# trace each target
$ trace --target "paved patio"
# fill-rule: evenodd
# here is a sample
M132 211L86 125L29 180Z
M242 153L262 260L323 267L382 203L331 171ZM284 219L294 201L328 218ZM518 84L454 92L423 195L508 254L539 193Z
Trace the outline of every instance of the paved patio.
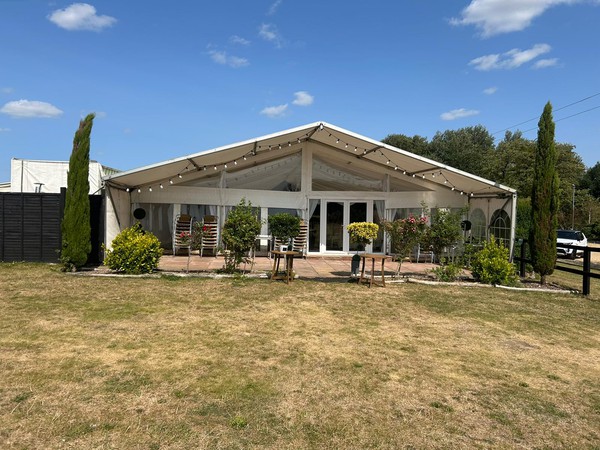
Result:
M295 258L294 263L294 271L299 279L349 279L351 272L351 257L313 256L305 258ZM188 271L192 273L205 272L215 272L224 267L224 258L220 256L206 256L200 257L197 252L189 257L189 267L188 263L188 256L180 254L178 256L166 255L162 256L159 263L159 270L167 272L184 272ZM437 265L427 263L412 263L405 260L402 264L400 275L405 276L413 274L422 274ZM272 270L273 260L266 257L256 257L251 271L249 263L245 269L254 274L265 273ZM385 268L385 278L395 275L398 263L387 260ZM376 265L376 275L379 275L379 265ZM368 264L365 273L370 272ZM243 263L240 268L244 268Z

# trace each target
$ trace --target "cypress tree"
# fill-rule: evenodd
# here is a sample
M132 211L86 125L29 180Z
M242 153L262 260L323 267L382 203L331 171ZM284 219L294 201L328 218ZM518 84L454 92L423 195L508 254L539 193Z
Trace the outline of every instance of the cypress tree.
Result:
M538 123L538 135L534 169L534 180L531 199L531 219L530 244L533 269L541 275L541 284L546 284L546 277L553 273L556 260L556 251L558 200L559 181L556 167L558 156L554 142L555 126L552 115L552 105L548 101Z
M80 121L79 128L74 135L72 155L70 155L64 215L61 225L62 235L62 249L61 260L66 270L75 270L84 265L91 250L91 230L90 221L89 184L90 136L93 124L94 114L90 114Z

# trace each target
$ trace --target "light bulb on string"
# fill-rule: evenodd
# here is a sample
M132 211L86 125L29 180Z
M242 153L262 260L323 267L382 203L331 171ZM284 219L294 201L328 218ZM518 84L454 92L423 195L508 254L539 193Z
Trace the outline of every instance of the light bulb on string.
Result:
M169 179L169 184L173 185L171 184L173 184L173 180L171 179Z
M164 187L162 183L159 184L160 189L164 189Z
M148 190L150 191L148 192L152 192L152 188L150 185Z
M138 188L137 191L139 193L141 193L141 188Z
M183 178L182 174L178 174L178 178L182 179Z

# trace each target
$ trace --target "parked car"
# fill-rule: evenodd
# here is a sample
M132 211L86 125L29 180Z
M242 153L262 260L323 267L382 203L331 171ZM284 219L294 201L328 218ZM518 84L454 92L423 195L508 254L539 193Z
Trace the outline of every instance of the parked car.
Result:
M563 244L583 247L587 247L588 244L586 236L580 231L574 230L557 230L557 244ZM583 250L571 248L561 247L557 246L557 255L567 257L574 259L578 256L583 254Z

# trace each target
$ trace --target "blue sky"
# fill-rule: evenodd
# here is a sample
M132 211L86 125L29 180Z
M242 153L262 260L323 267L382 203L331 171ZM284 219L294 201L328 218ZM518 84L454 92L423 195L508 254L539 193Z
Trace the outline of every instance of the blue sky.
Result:
M125 170L322 120L378 140L391 133L418 134L431 139L435 132L482 124L501 141L504 129L539 116L548 99L555 105L556 141L573 143L588 167L600 160L600 1L594 0L457 0L355 1L271 0L200 2L195 0L163 1L100 1L81 3L28 0L0 0L0 182L10 179L10 158L68 160L79 119L89 112L97 112L92 135L91 157L106 165ZM518 126L528 138L536 138L537 119Z

